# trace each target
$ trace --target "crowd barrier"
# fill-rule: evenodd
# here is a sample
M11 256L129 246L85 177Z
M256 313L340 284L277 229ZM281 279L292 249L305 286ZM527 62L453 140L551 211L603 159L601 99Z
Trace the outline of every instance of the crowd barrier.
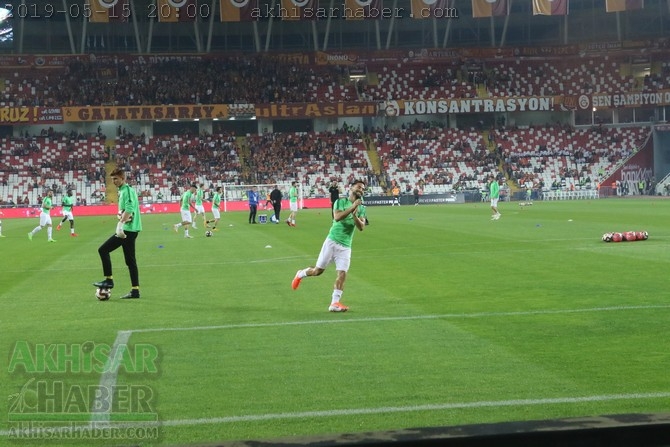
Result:
M599 190L595 189L587 189L585 190L580 190L568 191L558 190L546 191L542 192L542 200L569 200L592 199L599 199Z
M118 207L115 203L111 205L97 205L75 206L73 210L74 216L87 216L116 215L118 211ZM180 213L180 204L176 202L155 202L153 203L142 203L140 208L142 214ZM0 218L27 218L38 217L40 213L40 207L18 207L16 208L0 208ZM317 199L304 199L303 204L303 208L330 208L330 201L327 197ZM226 207L227 211L244 211L248 210L248 202L244 201L226 202ZM54 207L51 212L51 216L58 216L62 215L62 207ZM260 212L273 209L268 205L267 210L265 207L265 202L262 200L257 211ZM289 211L289 204L288 200L282 200L282 211ZM205 203L205 209L207 213L211 212L211 203Z

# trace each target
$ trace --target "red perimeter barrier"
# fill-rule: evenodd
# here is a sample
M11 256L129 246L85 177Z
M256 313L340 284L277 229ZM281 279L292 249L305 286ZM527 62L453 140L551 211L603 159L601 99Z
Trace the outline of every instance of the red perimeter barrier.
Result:
M84 216L113 215L117 214L118 209L118 205L89 205L87 206L74 206L74 212L75 216ZM0 208L0 218L25 218L38 217L40 213L40 207L23 207L19 208ZM180 203L153 203L140 205L142 214L161 213L178 213L180 210ZM314 208L330 208L330 201L327 197L317 199L304 199L303 203L305 209ZM244 201L236 201L226 203L227 211L248 211L248 202ZM51 216L57 216L62 215L61 207L53 207ZM282 212L289 212L289 202L285 199L282 203ZM263 209L264 202L260 202L258 213L270 212L273 209ZM211 204L208 203L205 207L206 212L211 212Z

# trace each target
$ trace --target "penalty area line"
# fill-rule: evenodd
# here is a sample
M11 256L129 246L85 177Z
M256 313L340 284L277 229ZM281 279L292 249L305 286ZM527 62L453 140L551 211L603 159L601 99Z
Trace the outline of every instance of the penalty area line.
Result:
M670 305L636 305L632 306L620 306L573 309L553 309L529 311L487 312L455 314L443 314L385 317L378 317L324 320L315 320L263 323L243 323L220 325L185 327L157 328L134 329L126 332L137 333L162 332L191 331L218 330L248 328L259 328L335 324L377 322L423 320L485 318L523 316L601 312L658 309L670 309Z

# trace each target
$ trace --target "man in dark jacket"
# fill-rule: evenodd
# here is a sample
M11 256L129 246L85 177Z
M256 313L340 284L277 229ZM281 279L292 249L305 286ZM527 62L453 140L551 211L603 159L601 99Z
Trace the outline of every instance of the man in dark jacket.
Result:
M274 223L278 224L280 221L281 204L282 200L282 193L275 184L274 188L270 194L270 199L274 210L274 214L275 218Z

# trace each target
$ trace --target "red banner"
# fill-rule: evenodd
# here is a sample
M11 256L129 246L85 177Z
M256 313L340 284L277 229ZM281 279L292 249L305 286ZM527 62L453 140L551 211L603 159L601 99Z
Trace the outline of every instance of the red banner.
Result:
M377 19L382 18L382 0L345 0L344 14L345 19L350 20Z
M155 16L159 22L194 22L198 15L198 6L196 0L158 0L156 7Z
M89 21L92 22L102 23L117 22L126 22L130 16L131 12L129 2L129 0L86 0L86 6L84 6L90 10L86 12L90 14Z
M59 124L63 123L63 109L58 107L53 108L41 107L4 107L0 109L0 124Z
M258 16L254 16L254 10L259 11L258 9L259 5L258 0L220 0L220 20L223 22L249 22L258 20Z
M500 16L505 16L509 15L509 5L508 0L472 0L473 17L478 18Z

